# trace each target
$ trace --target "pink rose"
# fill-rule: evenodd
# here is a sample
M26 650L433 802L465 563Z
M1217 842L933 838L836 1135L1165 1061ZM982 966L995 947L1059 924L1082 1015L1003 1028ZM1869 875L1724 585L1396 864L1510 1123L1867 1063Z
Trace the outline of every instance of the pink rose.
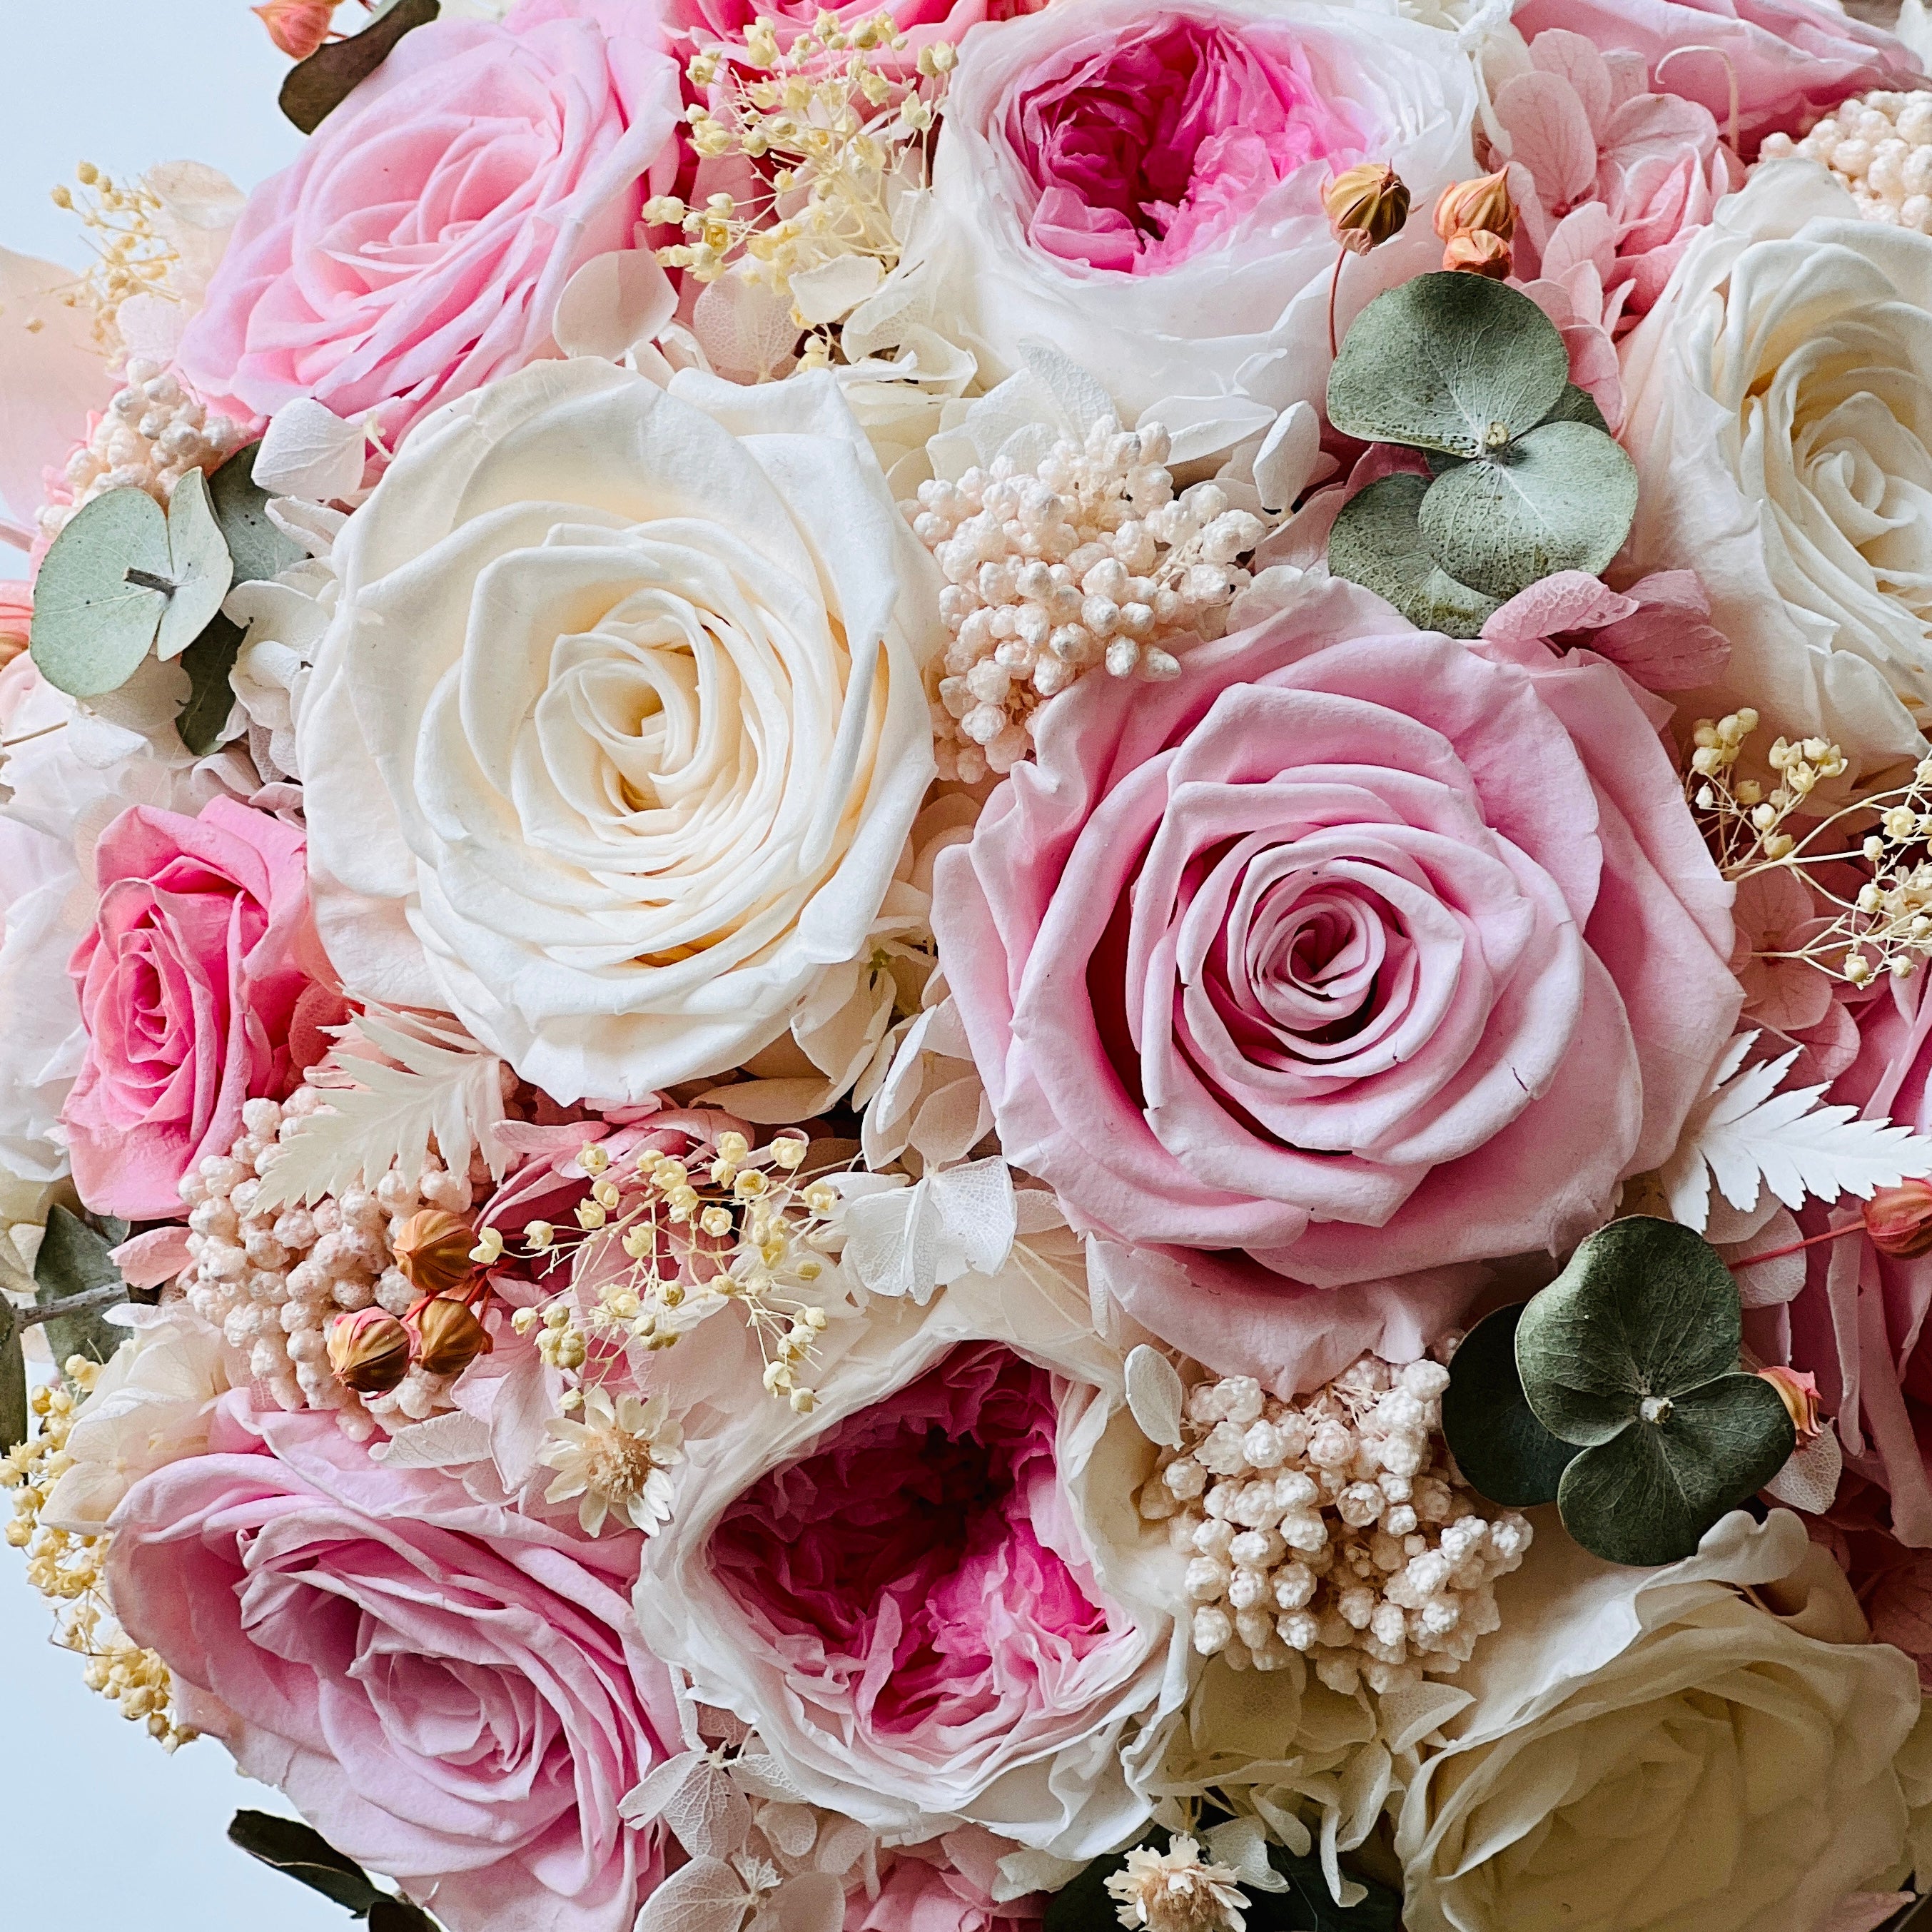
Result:
M1296 1352L1333 1326L1339 1312L1319 1297L1268 1342L1268 1311L1294 1298L1282 1276L1328 1288L1535 1248L1558 1249L1609 1212L1619 1178L1656 1165L1672 1148L1740 1001L1728 969L1730 893L1700 842L1656 722L1666 712L1611 666L1585 651L1554 661L1542 644L1466 645L1406 630L1378 599L1333 580L1306 579L1256 627L1196 648L1172 683L1088 680L1043 712L1036 764L1018 769L987 806L971 842L941 856L934 899L940 960L984 1077L1008 1160L1048 1180L1086 1226L1130 1243L1246 1252L1250 1341L1280 1351L1268 1364L1277 1378L1298 1373ZM1216 1306L1183 1280L1134 1312L1210 1363L1227 1348L1236 1308Z
M593 255L630 246L644 196L668 184L676 159L678 68L667 52L656 0L524 0L504 24L455 19L417 28L322 124L296 163L254 193L178 352L179 366L206 396L228 398L236 414L269 415L295 396L314 396L345 418L375 411L392 444L430 408L556 351L550 331L556 298L573 271Z
M642 1538L626 1532L590 1541L508 1509L478 1503L444 1472L377 1466L323 1414L250 1414L239 1394L218 1409L208 1453L173 1463L136 1484L113 1518L110 1586L117 1613L134 1638L165 1658L198 1726L220 1737L245 1773L280 1787L329 1840L352 1857L400 1880L455 1932L627 1932L642 1895L663 1875L660 1853L618 1817L617 1804L679 1734L669 1678L638 1645L627 1600Z
M862 1890L854 1891L847 1898L842 1932L1026 1932L1040 1922L1046 1902L1044 1894L1031 1894L1000 1904L992 1897L998 1858L1007 1847L983 1831L968 1828L926 1845L904 1847L889 1856L877 1897L868 1898Z
M892 0L882 7L872 0L842 0L826 8L815 0L668 0L665 14L669 26L692 34L697 45L743 44L746 31L759 19L774 22L781 44L788 44L828 12L847 31L884 13L910 42L903 50L878 50L870 56L874 64L891 70L913 64L920 48L940 40L956 44L968 29L985 20L1002 21L1040 10L1046 0Z
M91 1208L134 1220L180 1216L178 1181L204 1155L226 1153L242 1131L242 1107L250 1098L280 1098L292 1084L288 1040L297 1004L310 982L302 963L308 925L304 838L298 829L232 800L218 796L194 817L140 805L123 812L101 836L94 856L99 901L94 926L76 947L70 966L87 1038L86 1056L62 1112L76 1188Z
M1732 78L1738 90L1739 136L1748 157L1765 134L1775 129L1797 134L1848 96L1877 88L1909 88L1924 82L1918 61L1895 37L1810 0L1528 0L1514 13L1513 25L1527 39L1554 28L1568 28L1602 49L1629 49L1642 58L1655 88L1701 103L1723 125L1728 118ZM1658 64L1676 48L1718 48L1722 52L1684 53L1658 74Z
M10 580L0 582L0 669L28 649L32 610L32 593L30 583Z

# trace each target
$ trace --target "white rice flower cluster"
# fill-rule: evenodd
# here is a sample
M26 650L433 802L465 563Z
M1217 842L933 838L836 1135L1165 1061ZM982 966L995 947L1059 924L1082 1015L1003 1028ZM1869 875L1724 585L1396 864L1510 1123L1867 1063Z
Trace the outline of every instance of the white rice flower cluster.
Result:
M1796 142L1786 134L1766 136L1760 151L1764 158L1798 156L1822 162L1851 191L1864 218L1932 234L1932 92L1876 92L1846 101Z
M1027 755L1036 707L1099 664L1116 676L1172 677L1179 662L1166 644L1180 637L1220 635L1228 602L1250 580L1237 561L1252 550L1269 527L1214 482L1199 482L1177 494L1166 464L1171 441L1158 424L1126 432L1110 417L1095 424L1082 445L1062 440L1030 472L1005 455L950 481L926 482L904 509L947 580L940 607L950 637L934 714L940 776L970 782L1009 771Z
M1322 1682L1346 1695L1362 1683L1376 1694L1456 1671L1499 1622L1492 1584L1519 1564L1532 1538L1528 1522L1514 1510L1486 1516L1482 1504L1454 1475L1440 1432L1440 1401L1449 1373L1428 1359L1398 1367L1366 1354L1334 1382L1293 1402L1265 1397L1256 1380L1238 1376L1196 1384L1187 1397L1180 1449L1168 1450L1138 1498L1143 1516L1168 1522L1171 1543L1192 1557L1185 1574L1195 1650L1240 1668L1280 1669L1296 1652L1310 1657Z
M298 1120L326 1102L326 1092L304 1084L282 1104L257 1098L243 1106L244 1132L226 1156L207 1156L179 1184L188 1209L190 1264L179 1280L191 1307L248 1354L249 1372L284 1410L332 1409L352 1439L368 1440L379 1422L392 1427L446 1408L452 1376L432 1375L413 1364L397 1388L379 1396L363 1396L337 1378L327 1358L327 1330L336 1315L376 1305L400 1319L418 1295L395 1264L392 1239L404 1222L424 1206L464 1214L473 1199L470 1178L446 1171L432 1155L419 1178L393 1167L372 1190L352 1188L314 1205L254 1211L262 1175Z
M208 416L203 406L175 375L151 360L135 358L128 364L125 386L112 398L85 445L69 458L64 473L73 502L46 506L39 516L43 532L51 541L85 503L110 490L129 487L142 488L164 506L176 482L190 468L212 471L247 440L244 428L224 415Z

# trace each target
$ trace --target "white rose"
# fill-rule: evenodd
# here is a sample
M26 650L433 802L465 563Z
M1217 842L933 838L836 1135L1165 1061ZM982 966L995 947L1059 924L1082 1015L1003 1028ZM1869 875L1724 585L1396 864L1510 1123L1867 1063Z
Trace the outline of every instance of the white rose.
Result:
M1126 1410L1121 1354L1096 1336L1072 1236L1018 1249L996 1277L968 1273L921 1308L908 1299L874 1300L867 1315L834 1321L811 1372L821 1406L802 1417L782 1401L684 1406L685 1452L670 1523L648 1542L634 1600L642 1636L653 1654L688 1676L694 1696L750 1723L806 1798L902 1843L930 1839L967 1821L1060 1858L1085 1860L1132 1839L1152 1814L1149 1786L1190 1675L1187 1644L1171 1612L1180 1598L1180 1560L1133 1502L1155 1454ZM961 1345L988 1342L1040 1368L1052 1460L1022 1454L1013 1489L1000 1493L1001 1450L975 1476L974 1445L995 1440L985 1420L955 1436L917 1420L892 1435L895 1400ZM743 1525L764 1522L750 1497L791 1498L802 1519L774 1564L743 1568ZM862 1418L884 1433L862 1449L850 1487L821 1480L808 1467ZM679 1349L652 1359L675 1405L680 1376L715 1382L716 1364ZM861 1673L841 1644L848 1616L869 1629L871 1665ZM818 1605L818 1623L801 1628L781 1598ZM885 1541L869 1558L855 1515ZM942 1605L930 1632L917 1622L926 1604Z
M1874 1643L1843 1576L1789 1512L1777 1510L1761 1526L1736 1512L1712 1528L1696 1557L1660 1570L1628 1570L1598 1562L1561 1534L1539 1535L1522 1569L1497 1586L1503 1628L1456 1679L1474 1701L1444 1726L1450 1741L1410 1781L1398 1818L1395 1847L1405 1866L1405 1922L1418 1932L1814 1932L1845 1894L1897 1877L1909 1819L1897 1760L1919 1712L1916 1669L1898 1650Z
M1472 65L1454 34L1370 5L1306 4L1306 0L1192 0L1152 16L1138 0L1087 0L971 32L951 82L931 190L912 204L901 269L847 321L848 351L899 339L909 327L933 328L972 350L987 387L1022 367L1024 346L1042 341L1101 375L1124 422L1156 419L1172 433L1177 461L1206 457L1261 434L1292 403L1322 401L1329 364L1326 310L1337 250L1320 201L1324 177L1363 160L1390 161L1412 193L1414 212L1400 237L1344 267L1339 320L1343 326L1376 293L1438 262L1427 212L1443 186L1474 171L1469 133L1478 97ZM1108 159L1090 169L1066 157L1103 149Z
M1762 164L1685 251L1666 292L1624 346L1625 443L1640 471L1639 507L1625 555L1634 575L1676 566L1696 568L1733 652L1718 689L1688 696L1684 715L1754 705L1769 731L1835 740L1862 772L1922 751L1919 728L1932 704L1932 238L1856 218L1853 201L1816 164L1791 159Z
M297 723L318 924L338 970L358 994L455 1010L477 1036L559 1100L628 1099L734 1066L778 1036L822 973L862 952L934 767L920 665L938 637L923 557L829 374L748 389L686 374L667 393L620 368L589 360L538 364L452 405L424 424L335 542L338 606L320 646Z

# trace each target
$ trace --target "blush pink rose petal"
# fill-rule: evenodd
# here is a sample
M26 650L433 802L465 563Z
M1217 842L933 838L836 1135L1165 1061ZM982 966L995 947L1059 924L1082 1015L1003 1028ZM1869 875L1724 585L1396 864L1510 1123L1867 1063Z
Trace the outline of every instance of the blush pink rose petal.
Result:
M557 297L574 269L595 255L631 246L644 197L668 185L675 166L678 81L656 0L524 0L502 24L473 20L436 21L406 35L380 68L324 121L297 162L254 194L179 351L179 366L202 392L240 415L268 416L296 396L313 397L346 419L374 412L391 444L435 406L557 351L550 332Z
M1007 1158L1048 1180L1077 1222L1119 1240L1180 1250L1239 1250L1275 1274L1326 1288L1563 1243L1609 1211L1618 1181L1666 1155L1738 1011L1727 887L1704 852L1655 730L1664 709L1588 652L1554 661L1541 644L1466 645L1400 628L1385 605L1340 581L1306 580L1276 615L1188 656L1178 678L1156 688L1091 680L1046 712L1038 754L994 796L970 844L941 856L934 906L940 958L986 1082ZM1171 1340L1202 1338L1178 1290L1134 1310ZM1283 1287L1282 1306L1320 1329L1322 1316Z
M296 1006L311 982L302 965L308 920L304 838L298 828L229 798L216 798L195 818L145 806L128 809L102 835L94 856L100 902L94 926L76 948L71 968L87 1036L86 1058L62 1112L76 1185L92 1208L132 1220L176 1217L183 1211L176 1184L204 1155L226 1153L242 1131L242 1107L250 1098L280 1098L292 1082L288 1042Z
M421 1896L453 1932L628 1932L641 1897L663 1874L658 1850L619 1818L617 1804L678 1736L669 1678L638 1644L628 1602L641 1539L627 1532L588 1541L513 1510L478 1504L445 1472L376 1465L323 1414L250 1415L239 1393L223 1399L206 1454L171 1464L135 1486L113 1519L110 1583L118 1614L132 1635L166 1660L197 1726L220 1737L245 1773L282 1789L333 1845Z

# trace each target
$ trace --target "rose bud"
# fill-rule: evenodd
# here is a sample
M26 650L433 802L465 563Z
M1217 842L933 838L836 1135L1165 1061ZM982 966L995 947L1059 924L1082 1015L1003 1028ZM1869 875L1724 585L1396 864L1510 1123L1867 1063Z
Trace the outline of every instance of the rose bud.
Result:
M328 1335L327 1351L330 1365L337 1378L346 1386L364 1394L382 1394L396 1388L402 1381L410 1364L410 1337L403 1323L380 1308L371 1307L337 1317Z
M335 0L266 0L250 10L263 22L276 48L297 61L308 58L329 38Z
M466 1286L476 1274L477 1265L471 1256L477 1240L471 1226L459 1216L444 1210L425 1209L409 1216L392 1241L398 1268L419 1294L427 1296L449 1293Z
M1504 170L1450 185L1438 197L1433 220L1436 234L1446 243L1460 234L1486 232L1506 242L1512 241L1516 216Z
M480 1354L491 1352L493 1342L481 1320L465 1300L453 1295L436 1295L419 1302L410 1310L405 1322L416 1340L416 1363L427 1372L440 1376L458 1375Z
M1405 225L1410 205L1409 191L1390 165L1364 162L1328 181L1322 199L1334 236L1342 248L1352 253L1364 254L1396 235Z
M1913 1258L1932 1252L1932 1184L1922 1179L1909 1179L1894 1186L1878 1188L1861 1210L1865 1230L1874 1246L1882 1253L1894 1258Z
M1501 280L1508 278L1513 264L1509 243L1491 231L1480 230L1457 233L1448 244L1444 251L1443 266L1445 270L1472 273Z
M1759 1377L1772 1384L1792 1418L1801 1447L1815 1439L1821 1431L1822 1417L1816 1384L1814 1375L1780 1366L1759 1370Z

